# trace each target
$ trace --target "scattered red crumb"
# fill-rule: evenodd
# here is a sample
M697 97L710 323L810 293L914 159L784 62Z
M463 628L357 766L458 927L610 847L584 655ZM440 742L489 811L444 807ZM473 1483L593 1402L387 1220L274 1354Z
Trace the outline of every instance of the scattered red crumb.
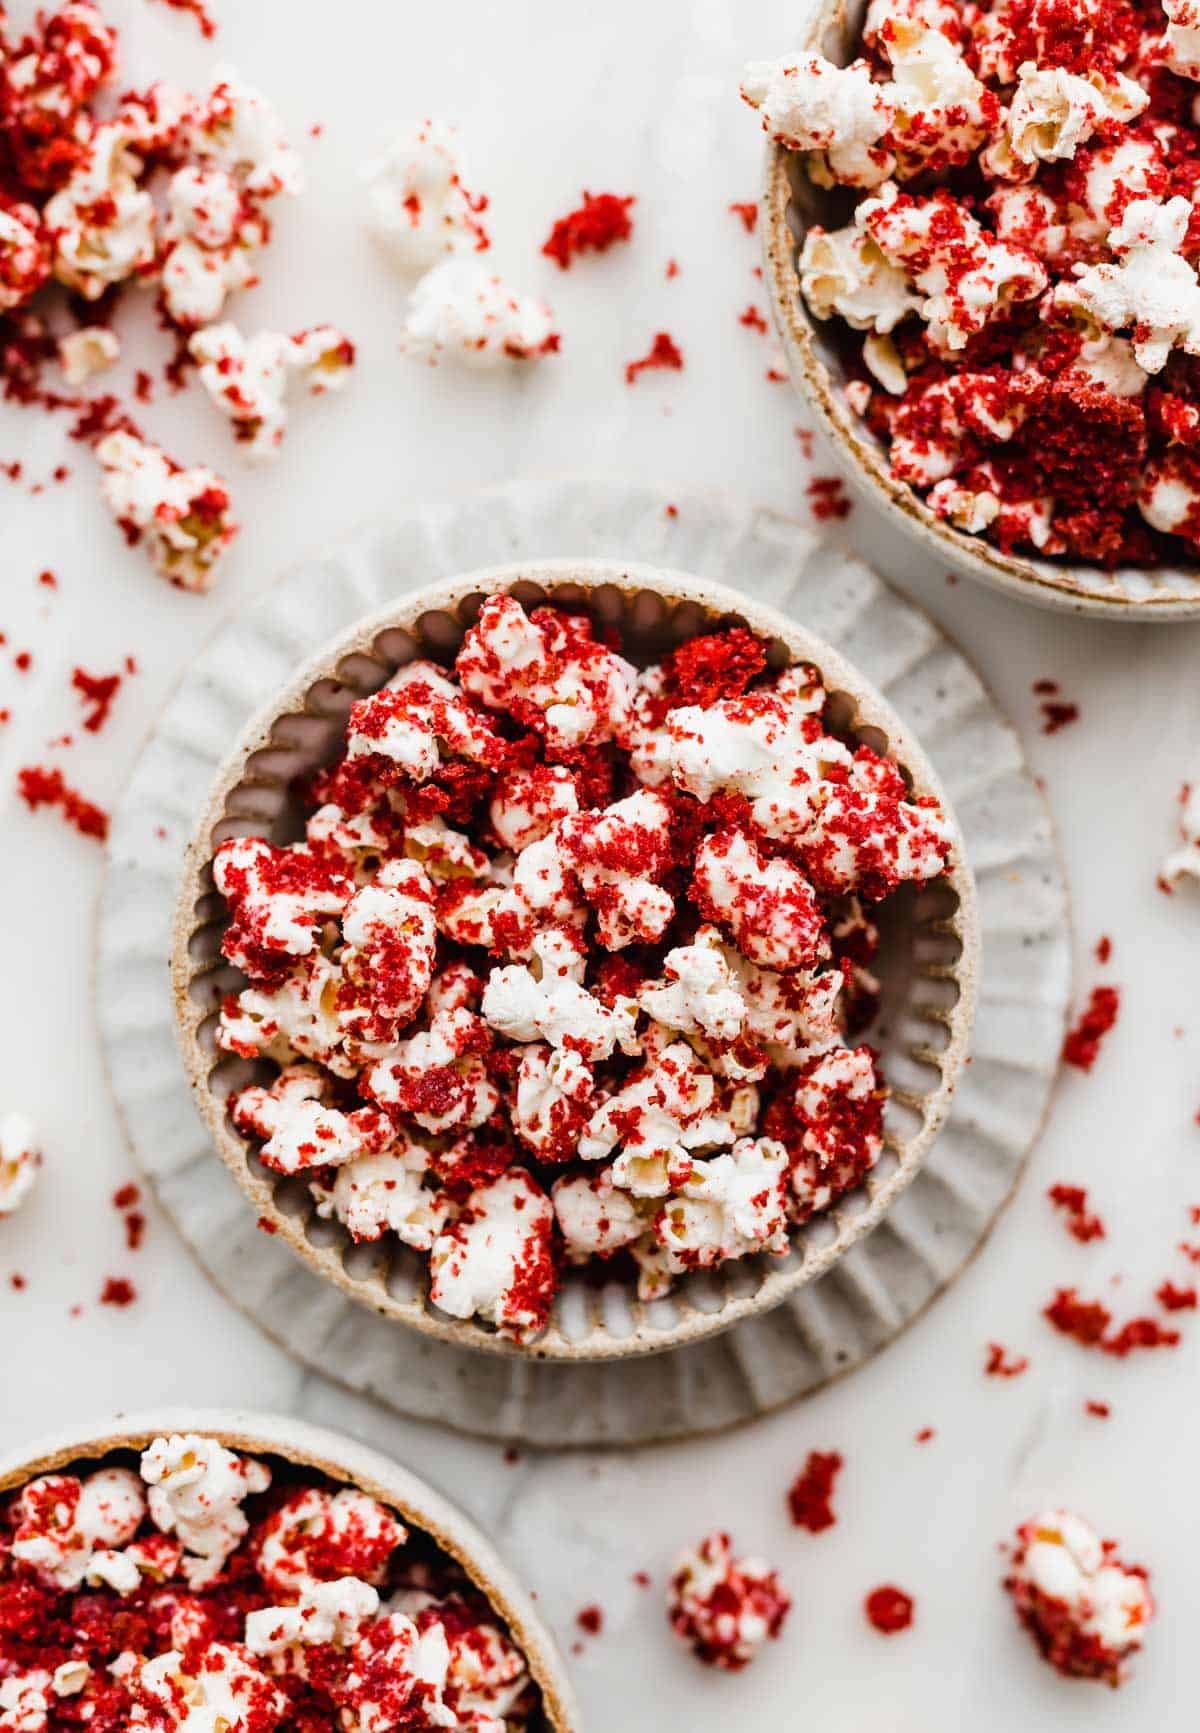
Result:
M1179 1243L1178 1250L1194 1264L1200 1264L1200 1245L1184 1241Z
M98 1299L101 1304L122 1308L129 1306L137 1299L137 1292L132 1282L125 1278L110 1277L106 1279Z
M0 725L8 723L11 719L11 711L6 707L0 709Z
M77 1318L82 1316L84 1309L82 1305L77 1303L69 1308L68 1315L72 1318Z
M54 573L48 569L43 571L39 574L37 582L40 586L48 588L58 588L58 581Z
M678 507L674 503L669 503L665 508L665 515L671 519L677 519L679 515Z
M276 1224L264 1216L257 1217L256 1226L262 1231L270 1235L276 1234L277 1230Z
M1085 1412L1091 1416L1098 1418L1106 1419L1111 1416L1111 1405L1104 1401L1093 1399L1087 1399L1084 1404Z
M1155 1298L1164 1309L1170 1312L1197 1309L1198 1302L1197 1290L1195 1286L1180 1287L1167 1279L1156 1291Z
M836 1481L843 1466L843 1459L840 1453L811 1451L808 1456L804 1468L788 1491L788 1504L793 1524L815 1535L835 1525L837 1518L831 1505Z
M603 252L614 244L630 239L633 225L628 213L635 200L633 196L623 197L608 193L593 195L585 190L582 195L582 204L556 222L542 249L543 254L553 259L562 270L567 270L576 256L585 251Z
M1111 938L1105 935L1100 938L1095 948L1095 958L1101 964L1107 964L1111 959L1113 948Z
M138 665L136 659L133 655L127 655L124 660L124 672L130 676L136 676L138 672Z
M756 229L758 217L758 207L756 202L747 201L745 202L734 202L729 205L729 211L740 219L747 233L753 233Z
M755 305L749 304L738 317L739 324L765 335L769 328L766 318Z
M1086 1348L1094 1348L1118 1358L1126 1358L1134 1350L1176 1346L1181 1339L1178 1331L1164 1327L1153 1318L1133 1318L1111 1333L1112 1315L1101 1303L1081 1300L1074 1288L1058 1289L1053 1299L1043 1310L1043 1316L1061 1333L1070 1337Z
M63 483L68 479L71 473L70 468L64 464L60 464L53 470L51 479L56 483Z
M24 1290L27 1286L27 1279L22 1273L14 1272L9 1277L9 1284L12 1289L19 1292Z
M79 693L85 707L84 728L90 733L98 733L105 725L122 682L122 675L118 673L102 676L94 676L77 666L73 671L71 683L74 690Z
M815 477L806 489L812 514L818 521L843 520L849 516L854 504L846 494L843 481L840 477Z
M114 1193L112 1199L113 1206L118 1210L124 1210L132 1207L140 1201L140 1191L137 1185L133 1183L127 1183Z
M1040 706L1043 716L1043 725L1042 732L1047 735L1052 735L1079 719L1080 713L1078 705L1072 702L1045 700Z
M153 395L153 378L146 370L138 370L135 376L134 394L138 401L144 403L151 403Z
M321 137L324 129L322 122L313 122L309 128L309 136L315 138Z
M508 1465L513 1465L517 1463L521 1460L521 1453L516 1447L510 1445L503 1451L503 1461Z
M32 654L28 651L21 651L14 656L14 665L19 672L24 673L28 672L32 666L33 659Z
M651 1586L651 1580L650 1574L642 1570L633 1573L632 1581L638 1586L642 1588L647 1588Z
M132 1210L126 1214L124 1220L127 1250L137 1251L140 1247L144 1238L146 1225L146 1218L140 1211Z
M988 1357L985 1367L985 1375L1004 1378L1014 1378L1024 1373L1028 1368L1030 1363L1028 1357L1018 1356L1009 1357L1008 1352L1002 1344L993 1342L988 1344Z
M1085 1071L1091 1071L1098 1056L1104 1038L1116 1023L1120 1005L1119 989L1109 986L1093 988L1089 1002L1076 1025L1066 1036L1062 1050L1063 1061Z
M1106 1237L1106 1229L1098 1215L1087 1213L1087 1191L1080 1187L1057 1183L1048 1189L1047 1196L1055 1207L1062 1210L1067 1217L1067 1229L1081 1244Z
M593 1604L584 1608L577 1614L576 1623L582 1630L591 1635L599 1635L603 1628L604 1619L603 1610L597 1605Z
M918 1431L915 1435L915 1441L920 1444L928 1442L936 1436L936 1429L930 1426L925 1426Z
M794 432L800 445L803 457L810 460L813 456L814 446L814 436L811 430L799 427L795 427Z
M893 1585L883 1585L870 1592L864 1602L864 1610L869 1623L882 1634L895 1634L910 1627L913 1623L915 1602L912 1597Z
M772 367L766 370L765 377L769 383L786 383L788 376L785 371Z
M1035 695L1056 695L1060 689L1058 682L1048 678L1041 678L1033 683L1032 690Z
M680 268L678 262L673 258L668 260L664 275L667 280L672 280L679 276L680 272Z
M650 350L645 356L626 365L625 376L627 384L633 385L641 372L653 369L683 370L684 365L683 354L668 332L660 331L655 336Z
M210 39L216 34L216 24L207 11L202 0L159 0L160 4L165 4L173 9L191 14L196 20L204 39Z
M107 838L109 822L108 814L65 782L60 770L36 766L20 768L17 777L17 792L32 812L43 806L58 807L66 820L82 835L102 842Z

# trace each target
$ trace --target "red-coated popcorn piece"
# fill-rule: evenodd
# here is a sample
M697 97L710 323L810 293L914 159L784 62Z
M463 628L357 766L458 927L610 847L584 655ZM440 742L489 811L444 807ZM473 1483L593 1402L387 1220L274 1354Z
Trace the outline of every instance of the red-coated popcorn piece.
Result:
M479 1315L494 1325L499 1333L519 1342L545 1329L556 1286L552 1237L553 1211L549 1200L526 1170L515 1167L470 1195L453 1224L435 1241L430 1258L432 1301L453 1317L466 1318Z
M346 944L341 959L344 981L338 1000L338 1014L349 1036L362 1043L391 1042L414 1017L432 980L436 945L433 890L425 870L415 861L390 861L382 868L374 881L358 890L345 906L341 925Z
M792 1603L775 1570L758 1559L734 1559L730 1535L715 1530L695 1547L682 1553L676 1562L668 1593L668 1615L672 1628L702 1662L726 1671L740 1671L754 1659L766 1641L779 1636Z
M219 846L214 859L214 880L233 916L221 944L225 955L253 978L274 979L295 959L313 953L322 919L342 914L353 896L353 886L319 860L300 851L279 849L255 836L228 840Z
M38 211L31 205L0 195L0 314L9 312L29 299L49 278L51 270L51 251Z
M0 132L21 181L33 190L48 191L63 182L79 160L92 130L87 104L116 73L116 33L87 0L72 0L39 19L36 29L18 42L6 42L0 60Z
M1115 1542L1101 1540L1084 1520L1067 1511L1050 1511L1026 1523L1019 1529L1006 1586L1020 1619L1049 1663L1065 1675L1119 1685L1127 1674L1129 1662L1143 1644L1146 1628L1156 1613L1145 1569L1121 1563Z
M777 970L804 968L817 959L822 945L822 921L814 889L800 870L784 859L765 857L750 834L732 828L705 838L696 856L690 892L705 916L727 932L750 961Z
M280 1592L305 1588L315 1582L326 1582L350 1575L372 1584L382 1580L392 1555L408 1536L405 1528L381 1503L351 1488L332 1494L311 1487L294 1493L268 1517L256 1534L254 1546L257 1569L267 1587Z
M860 1183L876 1164L883 1149L883 1108L886 1092L881 1086L870 1049L837 1047L808 1066L791 1080L769 1108L764 1122L767 1133L785 1143L791 1154L792 1217L803 1221Z
M939 876L944 870L952 842L944 815L935 805L912 803L897 765L860 746L845 781L831 781L823 791L814 822L801 848L805 864L814 881L827 891L854 891L874 901L908 882L919 882Z
M214 472L202 466L186 469L164 452L121 429L105 436L96 447L96 455L104 473L101 487L108 508L130 545L144 545L156 569L171 583L186 590L205 591L216 577L216 562L235 537L239 528L226 486Z

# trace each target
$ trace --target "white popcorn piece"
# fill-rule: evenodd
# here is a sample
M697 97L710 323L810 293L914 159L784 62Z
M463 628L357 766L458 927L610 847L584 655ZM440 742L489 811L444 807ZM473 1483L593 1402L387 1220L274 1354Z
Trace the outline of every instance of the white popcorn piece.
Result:
M422 865L412 860L388 860L372 882L355 892L342 915L343 950L340 961L345 981L358 992L355 1002L339 1007L339 1016L348 1036L362 1043L391 1043L416 1016L433 977L437 940L433 887Z
M802 845L806 869L825 891L857 891L878 899L907 882L923 882L943 874L953 841L948 821L939 807L911 802L904 779L895 763L861 747L844 782L824 784L813 824Z
M230 420L236 437L252 460L269 461L277 455L287 427L286 394L291 377L301 378L313 396L342 389L354 360L354 347L342 332L329 325L288 336L266 330L245 338L233 324L227 323L199 329L189 341L189 351L200 364L198 378L213 403Z
M782 1255L789 1247L786 1193L789 1168L789 1154L782 1144L766 1138L742 1138L728 1152L697 1163L679 1191L662 1206L654 1220L654 1232L675 1273L705 1268L760 1252Z
M216 1733L220 1730L253 1727L267 1733L281 1724L288 1712L289 1700L273 1681L238 1648L215 1642L206 1646L194 1672L187 1671L182 1653L172 1649L140 1664L135 1675L136 1696L128 1724L129 1729L173 1728L182 1733Z
M501 1733L514 1722L504 1719L517 1707L530 1679L524 1658L512 1642L493 1624L477 1622L464 1626L462 1604L455 1599L440 1603L421 1590L406 1590L391 1598L388 1610L401 1613L416 1622L424 1618L427 1631L436 1628L433 1621L440 1619L450 1648L443 1695L446 1710L457 1718L457 1725L483 1733Z
M516 293L477 260L454 256L435 266L420 279L410 298L401 334L401 350L407 357L435 364L447 356L478 367L502 366L506 361L529 361L558 351L559 343L550 308L535 298Z
M418 861L435 882L446 882L465 877L482 878L489 872L490 864L487 854L470 842L466 834L448 827L439 815L405 827L404 851L407 858Z
M540 841L554 829L560 819L573 816L579 809L575 780L568 768L561 765L540 765L527 770L518 768L506 773L498 782L489 807L489 815L493 830L504 847L518 853L532 843Z
M58 355L65 382L73 388L81 386L96 374L105 371L115 365L120 356L120 343L114 332L101 325L83 326L58 340Z
M878 1162L883 1146L877 1105L881 1087L870 1049L836 1047L819 1059L797 1080L789 1099L789 1123L802 1129L791 1170L791 1214L801 1221L826 1208L838 1196L865 1176Z
M649 1063L593 1114L578 1144L578 1157L585 1162L612 1158L610 1170L613 1183L636 1197L661 1197L685 1184L695 1167L693 1152L732 1144L739 1133L737 1109L722 1110L713 1076L702 1067L689 1045L677 1041L662 1048Z
M596 910L596 933L601 945L614 952L636 942L654 943L666 929L675 913L674 897L654 880L671 866L670 830L671 810L662 796L650 789L642 789L598 813L582 814L562 820L557 827L556 846L577 879L583 896Z
M146 1499L137 1476L127 1469L101 1469L81 1478L59 1474L44 1475L26 1484L13 1504L16 1521L11 1555L60 1590L72 1590L84 1583L98 1554L110 1554L134 1538L146 1511Z
M1196 0L1162 0L1167 22L1164 44L1166 51L1166 63L1178 76L1200 81L1200 3Z
M248 1496L265 1491L271 1483L270 1469L257 1459L232 1453L213 1438L197 1434L174 1434L155 1438L141 1457L140 1472L149 1489L149 1515L162 1533L176 1536L188 1555L182 1565L190 1587L197 1589L214 1580L247 1534L249 1524L242 1505Z
M673 1630L706 1663L726 1671L739 1671L754 1660L769 1638L777 1637L792 1604L775 1571L763 1560L734 1558L729 1534L717 1531L706 1536L696 1548L685 1549L675 1561L667 1598L668 1616Z
M499 1103L499 1093L491 1081L481 1052L490 1042L484 1021L467 1008L442 1011L431 1020L429 1027L398 1043L371 1066L366 1075L366 1090L383 1108L410 1115L421 1128L432 1133L473 1129L487 1122Z
M957 47L942 30L915 18L893 17L878 39L891 64L894 82L884 87L885 98L893 112L893 122L887 141L895 153L897 178L909 179L921 173L965 164L988 136L999 108L995 96L977 79Z
M261 973L259 953L284 963L313 954L325 918L342 915L354 893L348 880L323 866L304 850L279 849L255 835L228 839L217 848L212 869L215 885L231 909L234 920L227 934L225 954L248 973Z
M609 1058L616 1048L628 1053L637 1051L635 1002L620 997L611 1008L590 993L574 976L581 971L583 961L576 947L562 935L544 932L533 940L533 966L509 965L493 970L484 989L481 1010L484 1020L507 1039L522 1043L544 1041L554 1048L571 1047L591 1063Z
M1064 252L1069 234L1074 230L1077 218L1070 223L1059 202L1036 184L1000 184L985 202L986 208L994 215L996 236L1007 243L1026 249L1045 261L1054 261Z
M52 240L54 277L89 300L96 300L111 286L153 272L156 258L156 210L150 194L138 183L143 164L135 151L135 129L123 118L99 124L91 135L83 160L64 185L49 201L42 216Z
M446 123L427 119L412 135L396 135L365 169L371 231L397 265L414 273L430 270L444 255L483 250L489 244L478 215L487 202L472 197L463 184L456 129Z
M1021 1616L1037 1636L1047 1659L1064 1673L1101 1679L1113 1685L1120 1683L1133 1656L1140 1650L1156 1608L1144 1573L1119 1563L1114 1544L1103 1542L1089 1524L1076 1514L1062 1509L1044 1512L1021 1527L1007 1587Z
M291 1493L269 1516L256 1533L257 1569L264 1583L275 1593L301 1596L318 1583L352 1574L376 1588L386 1577L391 1554L408 1538L408 1531L390 1510L363 1492L347 1487L334 1494L317 1487L302 1487Z
M6 313L22 305L40 288L50 275L51 253L38 211L31 205L15 200L8 200L0 193L0 314Z
M351 1576L307 1586L295 1604L261 1609L247 1614L245 1625L245 1644L252 1654L271 1657L281 1655L293 1647L319 1644L344 1649L356 1641L363 1623L376 1617L381 1602L377 1588Z
M1168 886L1175 887L1183 877L1187 877L1200 882L1200 783L1185 785L1180 801L1179 824L1181 847L1169 854L1163 864L1162 879Z
M1176 197L1169 200L1137 199L1128 204L1120 224L1109 234L1108 245L1118 261L1084 268L1069 293L1059 292L1064 304L1079 303L1105 330L1115 332L1132 327L1133 352L1138 363L1148 374L1160 372L1174 347L1182 347L1187 354L1200 354L1200 285L1194 267L1180 255L1193 210L1187 198Z
M646 1204L616 1184L609 1167L591 1175L561 1178L553 1184L551 1195L555 1214L566 1244L568 1258L576 1262L585 1262L592 1257L604 1258L630 1246L642 1237L647 1227Z
M110 512L131 544L144 543L156 570L176 586L196 593L209 589L216 577L216 563L237 533L239 527L231 509L228 491L222 479L205 466L184 469L159 449L122 430L107 434L96 447L96 456L103 469L102 490Z
M908 375L900 353L892 338L871 332L864 339L862 350L863 363L876 381L890 395L903 398L908 388ZM866 397L862 407L855 410L863 415L872 394L864 384Z
M21 1113L9 1113L0 1120L0 1219L13 1215L28 1198L36 1182L41 1160L39 1141L32 1121Z
M319 1215L339 1219L357 1242L375 1242L386 1232L394 1233L401 1242L426 1253L445 1225L449 1206L445 1195L423 1184L428 1171L428 1151L400 1131L387 1149L355 1159L338 1168L332 1187L327 1191L312 1184Z
M1079 200L1066 206L1070 237L1076 242L1106 242L1111 231L1118 226L1129 204L1139 198L1159 199L1164 195L1168 182L1167 160L1160 140L1140 135L1084 148L1079 157L1080 170L1074 178L1079 187Z
M295 195L303 191L304 177L300 159L286 140L281 119L267 99L230 68L218 68L206 98L184 125L187 151L202 164L214 166L233 176L244 191L263 200L283 193Z
M458 1220L434 1242L430 1257L431 1301L450 1316L463 1319L477 1316L494 1325L499 1333L519 1341L545 1327L554 1286L551 1234L554 1212L549 1199L526 1170L512 1167L496 1179L472 1191Z
M1041 67L1035 62L1024 62L1018 70L1019 81L1006 116L1000 148L984 154L984 165L1007 178L1020 178L1022 170L1034 169L1038 163L1071 160L1099 127L1131 121L1144 111L1150 100L1148 92L1130 78L1117 74L1111 80L1096 72L1085 78L1054 66Z
M823 153L833 177L848 184L872 188L888 178L894 166L894 159L882 143L892 124L893 114L886 88L872 81L868 65L861 60L848 67L838 67L816 53L798 57L748 63L742 73L741 92L744 101L761 113L764 130L787 149Z
M553 1049L539 1043L524 1048L518 1071L516 1093L509 1106L513 1128L521 1142L542 1162L569 1159L575 1152L580 1134L593 1105L594 1077L590 1065L571 1048Z
M731 985L741 1000L745 1011L742 1034L765 1047L772 1063L788 1070L803 1055L812 1056L840 1043L840 1001L845 978L837 967L820 973L799 971L783 974L755 965L733 947L722 949L729 968ZM716 1069L723 1074L741 1078L751 1074L731 1063L731 1055L717 1061ZM765 1066L752 1075L762 1076Z
M415 781L426 781L442 763L441 742L447 755L498 768L507 751L491 722L435 664L418 660L403 667L381 691L353 705L347 729L348 757L379 757L390 761Z
M779 970L804 969L817 959L823 943L822 918L813 888L803 873L787 859L765 857L748 833L734 829L706 835L696 852L692 894L705 916L729 932L744 955L765 968Z
M923 298L913 291L904 272L888 262L871 236L855 225L831 232L816 224L807 230L799 260L802 293L808 306L818 319L842 318L853 328L881 334L889 334L908 314L920 310Z
M167 189L168 214L163 228L160 276L164 308L176 325L189 330L212 324L219 318L229 295L258 282L255 259L268 237L267 223L252 207L232 174L223 169L192 164L173 173Z
M927 503L934 513L968 534L981 534L994 523L1001 513L1001 499L988 489L973 491L950 477L936 483L927 496Z
M335 1004L342 980L341 969L319 950L302 959L279 984L242 989L232 1007L222 1006L216 1038L221 1049L248 1058L263 1056L286 1068L297 1057L317 1061L338 1077L352 1077L357 1069L342 1047L344 1033Z
M44 1669L33 1669L25 1672L11 1675L0 1683L0 1729L5 1733L44 1733L49 1723L52 1675Z
M405 1719L421 1718L429 1728L467 1727L445 1705L444 1698L450 1662L450 1649L445 1626L438 1621L419 1632L415 1623L400 1611L388 1612L365 1630L353 1647L344 1682L348 1694L359 1701L355 1722L356 1733L388 1733L397 1726L395 1711L396 1705ZM479 1723L479 1733L502 1733L501 1723L485 1720ZM367 1693L374 1689L379 1701Z
M1137 504L1142 517L1154 528L1165 534L1177 535L1193 542L1200 542L1200 471L1187 452L1168 450L1150 459L1140 479Z
M989 441L1005 444L1015 436L1024 419L1025 407L1014 400L1002 383L985 374L963 371L935 382L909 404L902 407L893 425L890 462L893 474L917 487L928 487L954 474L960 464L967 435L971 429L984 433Z
M737 986L735 974L715 927L701 926L692 944L669 951L664 960L664 979L642 989L637 998L642 1009L657 1022L686 1034L699 1034L714 1041L731 1042L743 1031L749 1009Z
M962 36L963 18L957 0L870 0L863 25L863 40L870 48L879 46L885 27L901 20L940 30L957 43Z
M60 1664L55 1670L51 1678L51 1690L57 1697L68 1697L80 1694L85 1688L91 1676L92 1668L86 1661L74 1660Z

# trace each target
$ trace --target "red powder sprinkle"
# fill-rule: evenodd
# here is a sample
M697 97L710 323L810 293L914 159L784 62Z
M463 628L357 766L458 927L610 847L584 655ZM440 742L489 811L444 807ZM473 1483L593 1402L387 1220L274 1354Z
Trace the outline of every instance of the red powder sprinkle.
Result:
M1200 1264L1200 1245L1186 1242L1179 1242L1178 1250L1194 1264Z
M132 1282L125 1278L108 1277L105 1282L99 1297L100 1304L123 1308L128 1306L136 1300L137 1292Z
M664 273L667 280L672 280L678 277L680 273L680 268L678 262L673 258L668 260Z
M264 1216L257 1217L256 1225L258 1229L270 1235L277 1234L277 1228L276 1224Z
M1198 1302L1197 1289L1193 1286L1179 1287L1167 1279L1156 1291L1155 1298L1164 1309L1170 1312L1197 1309Z
M1113 948L1111 939L1106 935L1101 937L1095 948L1095 954L1097 961L1101 964L1107 964L1111 959Z
M913 1623L915 1602L912 1597L893 1585L883 1585L870 1592L864 1602L864 1611L869 1622L879 1632L886 1635L896 1634L910 1627Z
M109 821L107 813L67 784L59 770L33 766L19 769L17 779L17 792L32 812L44 805L61 808L64 817L80 834L102 842L107 838Z
M644 1588L651 1586L651 1580L650 1574L642 1570L634 1572L632 1579L637 1586Z
M769 383L786 383L788 376L785 372L773 367L766 370L765 377Z
M114 1193L112 1199L113 1206L119 1211L129 1209L140 1202L140 1189L135 1183L127 1183Z
M553 259L562 270L568 270L574 257L586 251L604 252L615 243L628 240L632 234L632 222L628 213L635 200L632 196L622 197L608 193L593 195L585 190L582 195L582 204L556 222L542 250L543 254Z
M1080 713L1078 705L1072 702L1045 701L1040 705L1044 719L1042 732L1047 735L1052 735L1079 719Z
M814 435L811 430L799 427L795 427L794 432L801 447L802 454L807 461L812 459L814 448Z
M915 1434L915 1441L920 1444L928 1442L934 1438L936 1434L935 1428L926 1425Z
M69 1308L68 1315L72 1318L79 1318L83 1313L83 1306L77 1303Z
M999 1343L988 1343L988 1357L985 1367L985 1375L1004 1378L1014 1378L1024 1373L1028 1368L1030 1363L1027 1357L1009 1357L1006 1349Z
M14 656L14 664L17 670L22 673L28 672L32 666L33 659L30 651L21 651Z
M625 376L627 384L633 385L641 372L653 369L683 370L684 356L668 332L660 331L655 336L650 350L645 356L626 365Z
M122 676L116 673L105 676L94 676L77 666L72 673L72 688L79 693L86 708L83 726L88 732L97 733L102 729L107 721L122 681Z
M135 376L134 394L138 401L144 403L151 403L153 395L153 380L151 375L144 370L138 370Z
M730 212L740 219L747 233L753 234L757 225L758 215L758 204L752 201L731 203L728 208Z
M1047 678L1042 678L1033 683L1032 688L1033 694L1051 696L1057 694L1060 689L1058 682Z
M788 1504L793 1524L815 1534L834 1526L837 1519L832 1507L832 1499L836 1480L843 1467L843 1457L837 1452L825 1453L814 1451L809 1453L804 1468L788 1491Z
M1120 1005L1119 989L1109 986L1093 988L1089 1002L1076 1025L1065 1037L1062 1052L1063 1061L1085 1071L1091 1071L1098 1056L1104 1038L1116 1023Z
M1047 1196L1055 1207L1062 1210L1067 1217L1067 1227L1072 1236L1082 1243L1105 1237L1105 1226L1098 1216L1087 1212L1087 1193L1084 1188L1058 1183L1048 1189Z
M323 123L319 122L313 122L309 128L309 136L316 138L320 137L324 131Z
M739 324L762 334L766 334L768 330L768 323L761 311L755 305L749 304L738 317Z
M1111 1406L1107 1402L1093 1399L1089 1399L1084 1404L1085 1412L1091 1416L1098 1418L1106 1419L1111 1416Z
M159 0L159 2L179 11L191 14L197 20L202 36L206 39L210 39L216 34L216 24L207 11L202 0Z
M10 1287L16 1291L23 1291L27 1286L27 1278L19 1272L15 1272L10 1275L9 1280Z
M1135 1350L1177 1346L1181 1339L1179 1331L1162 1326L1154 1319L1146 1317L1133 1319L1122 1325L1119 1331L1101 1344L1105 1352L1117 1358L1125 1358Z
M677 519L679 515L678 508L675 504L671 503L665 507L665 514L668 518Z
M576 1623L582 1630L591 1635L599 1635L603 1628L604 1618L602 1609L597 1605L592 1604L584 1608L577 1614Z
M69 477L71 473L70 468L64 464L60 464L53 470L51 479L56 483L61 483L66 481Z
M146 1225L146 1218L140 1211L132 1210L124 1218L127 1250L137 1251L140 1247L144 1238Z
M124 671L130 676L135 676L138 672L138 665L134 655L127 655L124 660Z
M854 504L847 495L841 477L815 477L809 484L807 490L812 515L819 521L843 520L849 516Z
M6 707L0 709L0 725L8 723L11 719L11 711Z
M1134 1318L1110 1334L1112 1315L1101 1303L1081 1300L1074 1288L1058 1289L1053 1299L1043 1310L1043 1315L1059 1332L1072 1338L1084 1347L1095 1348L1114 1357L1124 1358L1137 1349L1177 1346L1181 1338L1178 1331L1165 1328L1152 1318Z
M38 577L38 584L43 587L50 588L58 588L58 581L54 573L49 570L43 570Z

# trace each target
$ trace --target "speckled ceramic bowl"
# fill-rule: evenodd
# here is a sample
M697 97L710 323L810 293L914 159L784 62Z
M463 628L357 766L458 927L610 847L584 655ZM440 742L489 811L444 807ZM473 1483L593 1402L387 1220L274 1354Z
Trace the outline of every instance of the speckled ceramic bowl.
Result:
M886 1153L863 1187L793 1234L793 1250L783 1258L756 1257L686 1278L667 1299L644 1305L622 1279L597 1283L594 1272L569 1272L545 1335L527 1346L516 1347L479 1323L452 1320L429 1302L426 1259L393 1238L356 1247L339 1223L320 1220L304 1182L270 1173L234 1129L225 1109L228 1094L264 1069L219 1053L213 1039L221 1000L244 981L219 952L227 914L210 874L214 848L229 836L254 833L282 843L302 831L292 790L296 777L336 754L351 705L418 655L448 662L488 594L511 593L527 604L552 599L586 609L603 625L619 625L630 659L645 663L700 631L737 620L770 642L776 666L806 660L821 669L840 726L898 760L916 791L948 804L932 766L893 710L835 650L785 617L726 588L646 566L556 561L474 573L419 592L353 628L298 671L286 690L254 719L228 758L199 821L187 858L177 907L172 962L177 1025L195 1101L223 1158L260 1218L305 1261L353 1298L402 1324L455 1343L509 1354L578 1361L656 1352L702 1338L772 1306L825 1271L877 1223L915 1175L943 1119L966 1050L973 1014L979 943L974 885L959 839L948 874L919 892L890 899L883 914L884 1010L868 1037L879 1048L892 1093L885 1120Z
M815 410L837 461L855 491L880 509L891 523L936 563L1033 603L1075 613L1140 622L1169 621L1200 616L1200 566L1105 569L1096 566L1005 554L982 536L968 536L935 515L911 488L891 476L885 450L846 403L843 367L836 341L839 321L820 322L811 316L800 292L797 257L809 226L841 227L848 219L845 189L826 190L809 181L802 156L771 144L766 151L763 200L765 271L774 313L794 386ZM801 0L795 46L843 64L854 58L868 0Z
M67 1429L0 1458L0 1495L15 1491L34 1477L80 1465L87 1468L132 1461L156 1436L189 1432L217 1438L230 1449L307 1468L363 1491L395 1511L409 1528L428 1537L467 1574L522 1652L542 1695L546 1733L579 1733L582 1723L560 1656L526 1594L480 1532L459 1511L424 1482L384 1456L344 1436L288 1417L225 1411L168 1409Z

